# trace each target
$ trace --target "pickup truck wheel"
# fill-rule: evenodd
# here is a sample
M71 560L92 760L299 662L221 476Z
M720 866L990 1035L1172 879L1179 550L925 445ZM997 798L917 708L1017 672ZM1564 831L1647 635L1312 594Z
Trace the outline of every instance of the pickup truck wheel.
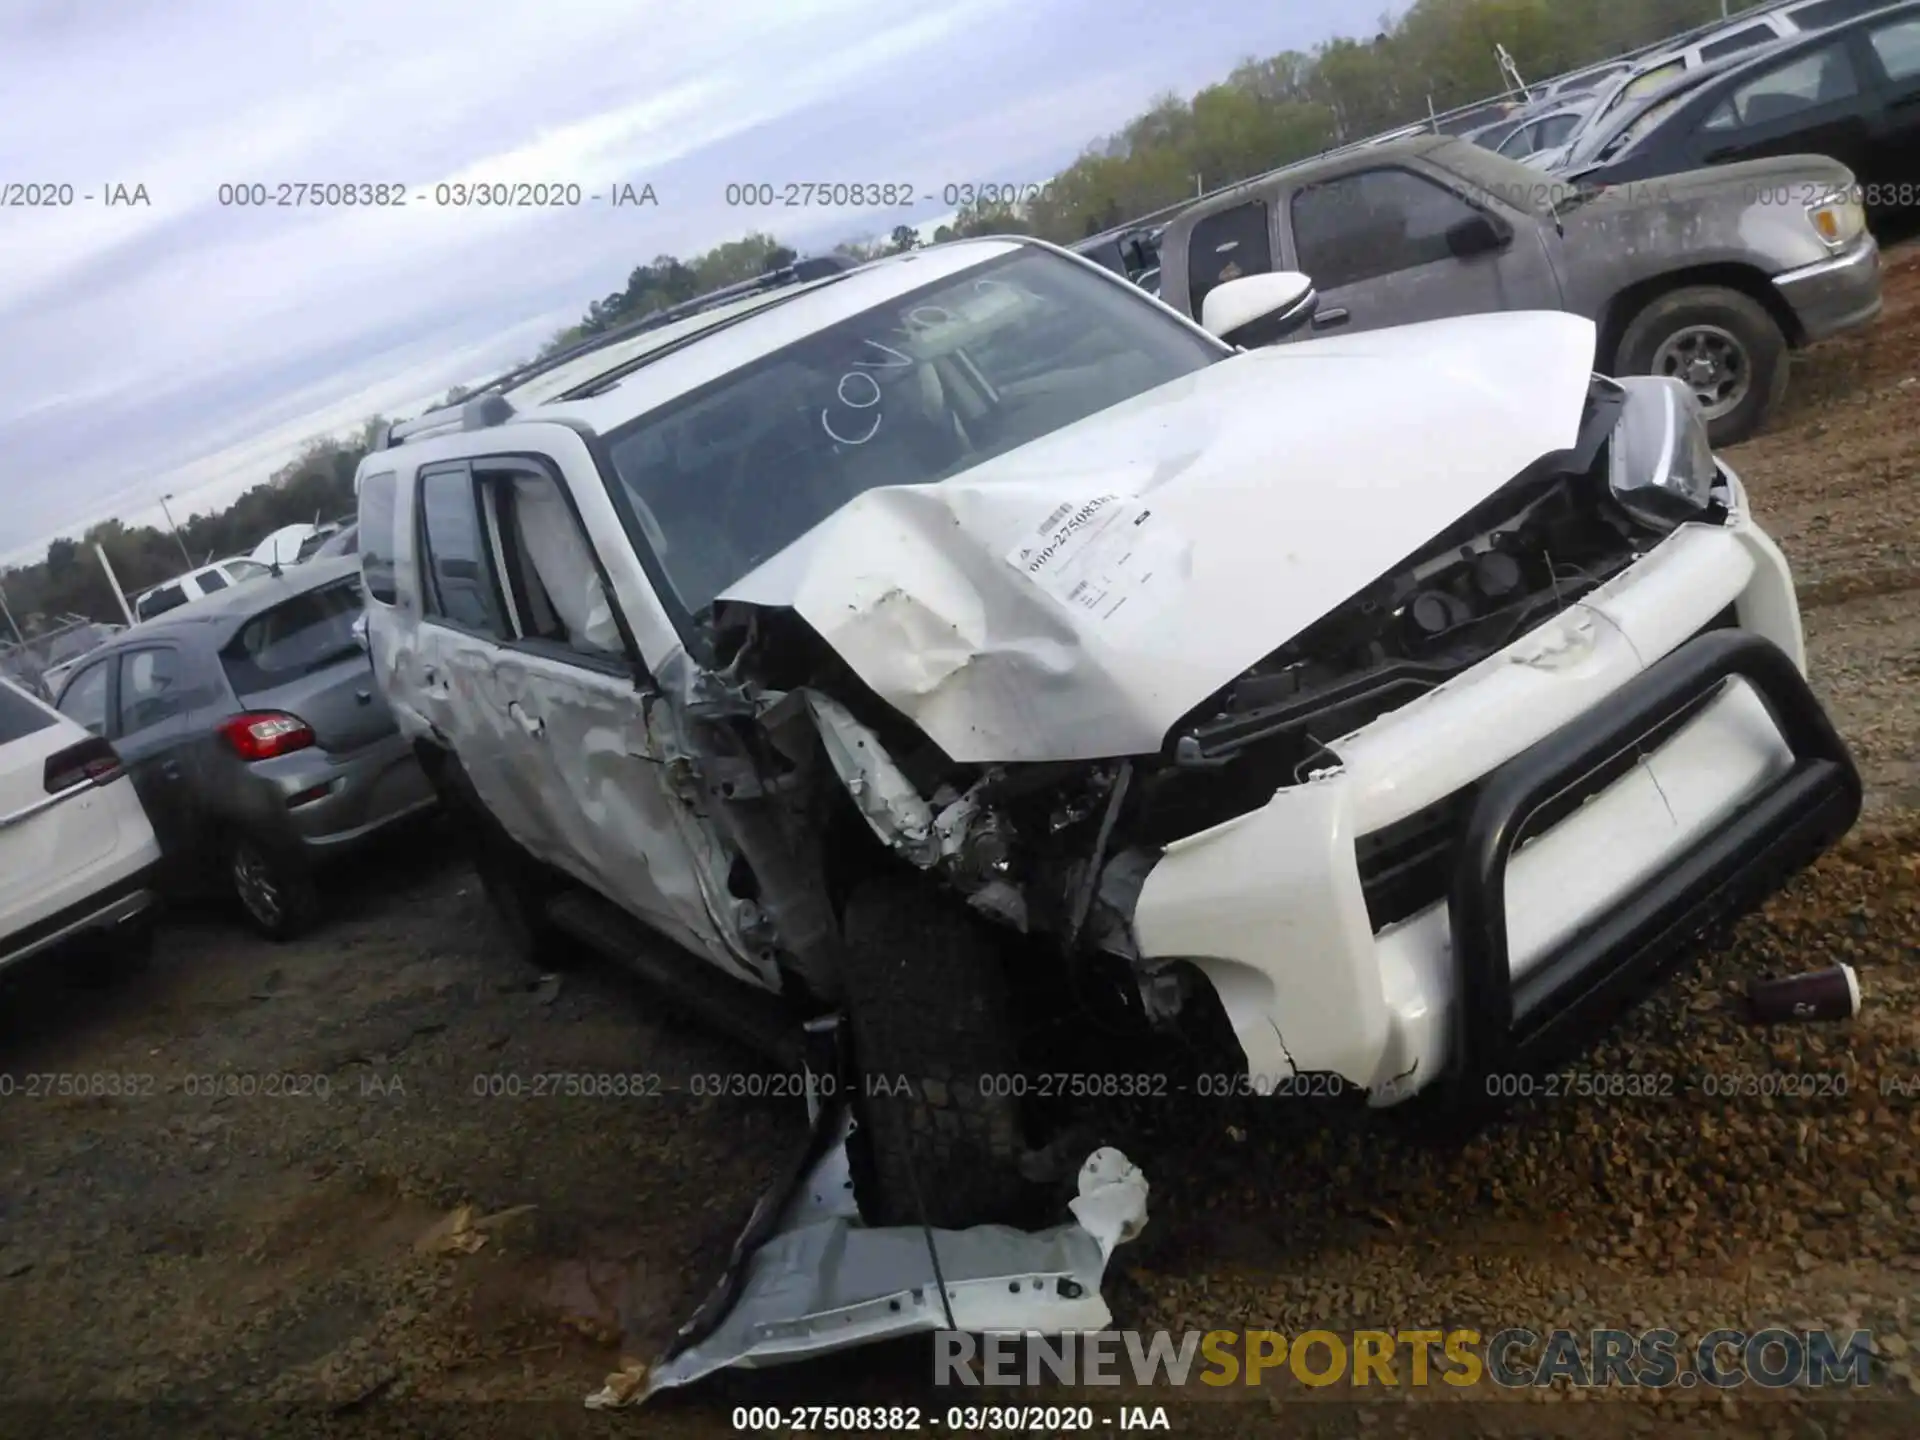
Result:
M1711 441L1716 447L1737 443L1752 436L1785 392L1790 367L1788 342L1774 319L1758 301L1739 291L1721 286L1694 286L1678 289L1656 298L1635 316L1623 335L1616 357L1615 374L1669 375L1681 379L1696 395L1706 416Z
M227 865L230 883L247 919L263 936L276 941L290 940L308 928L318 917L320 906L318 887L310 871L300 859L243 835L232 839L227 848Z
M1025 1147L1018 1101L982 1079L1018 1073L1005 978L995 939L981 922L914 875L867 880L850 895L844 911L844 993L859 1089L853 1101L857 1127L849 1148L856 1194L864 1217L873 1225L927 1224L948 1229L1010 1220L1029 1193L1018 1166Z

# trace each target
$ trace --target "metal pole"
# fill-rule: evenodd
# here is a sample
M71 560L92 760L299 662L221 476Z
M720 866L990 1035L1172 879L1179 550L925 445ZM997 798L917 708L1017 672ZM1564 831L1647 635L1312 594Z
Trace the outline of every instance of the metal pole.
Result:
M138 623L119 583L103 547L97 541L93 547L100 562L129 627Z
M167 505L167 500L173 497L169 495L163 495L160 501L161 507L188 569L193 569L193 562Z
M0 615L4 615L8 625L14 635L17 642L24 646L25 642L24 637L12 614L6 598L3 583L0 583Z

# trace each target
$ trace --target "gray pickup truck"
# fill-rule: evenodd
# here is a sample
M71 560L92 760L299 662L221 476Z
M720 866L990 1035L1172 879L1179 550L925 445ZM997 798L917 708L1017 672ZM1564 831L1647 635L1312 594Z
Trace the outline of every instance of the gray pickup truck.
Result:
M1598 327L1597 369L1610 374L1668 374L1684 380L1698 396L1716 446L1751 436L1786 389L1790 351L1875 318L1881 307L1881 260L1843 165L1818 156L1789 156L1703 170L1608 188L1552 177L1461 140L1427 135L1304 163L1227 191L1175 217L1161 236L1159 294L1164 302L1200 321L1207 293L1226 280L1260 272L1298 271L1310 278L1318 296L1307 319L1283 339L1297 339L1496 310L1561 309L1591 318Z

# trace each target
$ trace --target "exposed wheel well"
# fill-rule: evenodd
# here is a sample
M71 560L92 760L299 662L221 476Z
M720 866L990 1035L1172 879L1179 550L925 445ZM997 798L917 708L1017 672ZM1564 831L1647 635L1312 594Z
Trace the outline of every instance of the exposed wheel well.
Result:
M831 798L825 801L821 845L823 878L835 918L844 918L844 907L849 896L858 884L879 874L913 869L910 863L887 848L841 787L831 786Z
M1661 295L1690 286L1715 285L1742 292L1763 306L1779 326L1790 347L1798 348L1805 344L1805 336L1794 313L1763 272L1751 266L1733 263L1698 266L1671 271L1639 282L1623 290L1610 301L1599 321L1596 364L1604 373L1611 366L1627 328L1638 313Z

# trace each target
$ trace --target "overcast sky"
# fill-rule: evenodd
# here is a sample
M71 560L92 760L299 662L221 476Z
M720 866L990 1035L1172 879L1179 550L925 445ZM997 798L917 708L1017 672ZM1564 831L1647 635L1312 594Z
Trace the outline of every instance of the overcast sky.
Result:
M692 254L757 227L803 249L936 217L946 184L1042 181L1167 89L1188 95L1246 58L1376 29L1380 0L1183 0L1177 5L1119 0L741 0L720 4L664 0L347 0L286 6L251 0L0 0L0 188L72 186L71 204L0 207L0 562L35 559L48 539L108 516L160 524L158 497L171 492L175 517L220 507L289 458L304 438L395 413L527 355L656 254ZM934 199L911 210L862 213L728 208L728 182L904 181ZM374 211L222 207L219 186L247 181L402 184L408 206ZM433 187L458 178L579 184L578 208L491 210L436 208ZM612 207L614 186L650 184L658 205ZM144 187L148 204L108 204L115 187Z

